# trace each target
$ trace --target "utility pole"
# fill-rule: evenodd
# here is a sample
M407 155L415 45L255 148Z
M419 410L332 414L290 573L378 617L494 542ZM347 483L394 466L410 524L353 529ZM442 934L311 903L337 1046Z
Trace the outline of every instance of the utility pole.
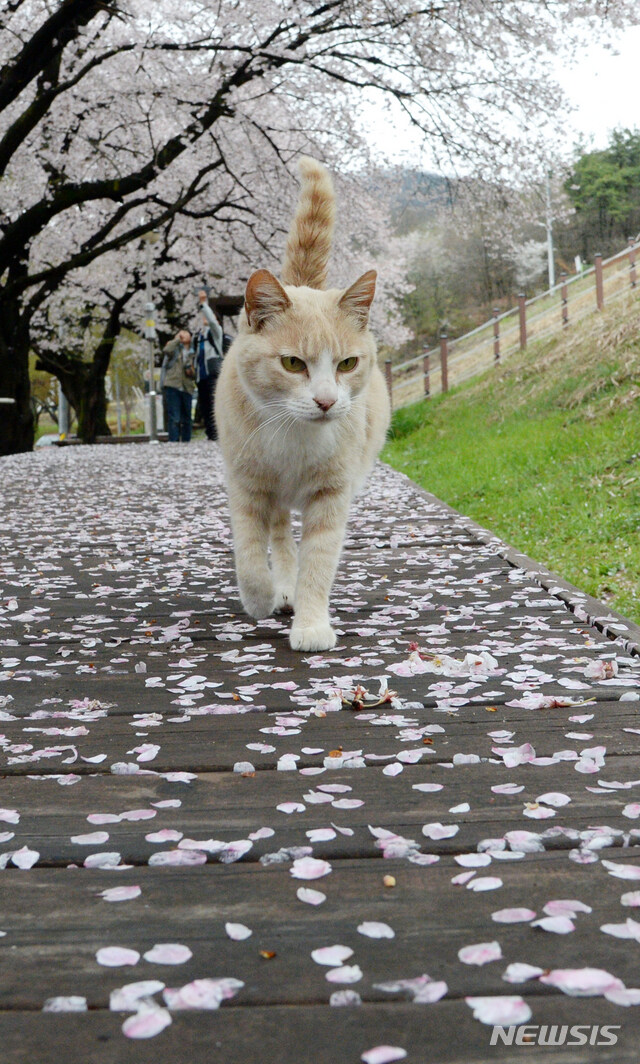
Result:
M555 286L555 269L553 239L553 222L551 202L551 186L550 181L551 175L551 171L547 169L546 176L546 218L545 222L546 226L547 243L548 275L549 289L553 290Z
M156 339L155 318L155 309L152 296L152 257L151 246L159 240L159 234L154 231L148 231L142 238L145 244L146 288L146 302L145 307L147 314L145 322L144 334L148 344L148 361L149 383L148 401L149 405L149 436L150 442L157 443L157 415L155 384L154 344Z

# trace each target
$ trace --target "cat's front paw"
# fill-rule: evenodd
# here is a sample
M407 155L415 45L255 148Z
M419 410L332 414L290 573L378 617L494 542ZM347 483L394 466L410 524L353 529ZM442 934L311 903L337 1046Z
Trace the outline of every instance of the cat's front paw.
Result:
M294 609L295 587L282 585L283 586L276 586L275 595L275 602L274 609L276 612L293 613Z
M299 651L320 651L332 649L336 645L337 638L333 629L327 621L316 625L298 626L294 623L290 633L290 644L293 649Z
M267 618L274 610L275 596L272 582L268 580L260 581L255 579L241 581L239 588L241 601L245 612L256 619Z

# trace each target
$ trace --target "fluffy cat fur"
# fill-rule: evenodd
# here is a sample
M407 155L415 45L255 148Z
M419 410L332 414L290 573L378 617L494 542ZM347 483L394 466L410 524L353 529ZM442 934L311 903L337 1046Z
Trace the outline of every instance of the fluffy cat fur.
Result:
M238 335L225 358L216 389L215 415L226 474L240 596L245 612L258 619L277 611L294 611L289 643L297 651L322 651L335 646L336 637L329 620L329 596L340 555L351 499L364 483L383 444L390 419L390 407L384 379L376 363L376 344L368 328L368 317L375 290L376 272L368 271L347 289L324 289L335 211L333 184L325 167L306 157L300 163L302 183L298 206L288 238L281 284L268 270L257 270L248 281ZM292 537L290 511L301 511L302 527L299 548Z

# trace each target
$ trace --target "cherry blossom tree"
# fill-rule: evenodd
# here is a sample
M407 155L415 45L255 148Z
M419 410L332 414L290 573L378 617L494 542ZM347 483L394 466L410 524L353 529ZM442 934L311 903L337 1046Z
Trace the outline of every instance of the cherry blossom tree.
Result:
M228 275L250 271L281 232L293 198L293 162L300 152L311 152L349 174L364 157L362 126L364 110L388 100L448 156L497 158L516 142L521 130L529 137L557 104L558 91L536 66L544 55L576 41L600 19L615 28L639 18L634 0L524 0L516 5L477 0L237 0L232 4L195 0L9 0L0 17L0 395L14 399L0 423L0 455L32 447L33 423L29 398L28 358L36 316L70 277L79 283L102 259L113 304L125 293L111 282L122 250L150 230L194 220L214 239ZM243 267L230 265L235 254Z

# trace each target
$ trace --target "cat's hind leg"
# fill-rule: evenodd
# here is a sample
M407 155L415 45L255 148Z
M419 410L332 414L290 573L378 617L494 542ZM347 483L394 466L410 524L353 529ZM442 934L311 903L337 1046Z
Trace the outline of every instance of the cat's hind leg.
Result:
M298 554L296 545L292 534L290 512L285 509L277 509L272 512L271 525L271 562L275 594L275 611L293 612L298 568Z
M241 602L246 612L257 619L269 616L274 609L275 595L272 574L268 564L268 548L271 517L271 503L268 497L230 490L229 502L233 534L236 571Z

